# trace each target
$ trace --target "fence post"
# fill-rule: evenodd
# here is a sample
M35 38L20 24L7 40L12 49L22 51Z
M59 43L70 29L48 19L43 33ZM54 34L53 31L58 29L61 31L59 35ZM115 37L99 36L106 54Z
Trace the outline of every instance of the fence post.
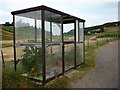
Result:
M98 46L98 38L96 36L96 40Z
M5 65L4 58L2 50L1 49L1 53L2 59L3 66L5 69Z
M107 42L108 40L108 34L107 36Z
M105 40L105 36L103 34L103 42Z
M112 39L112 33L111 35L111 41Z
M110 41L111 39L111 33L110 35Z
M102 44L103 42L103 35L102 37Z
M89 47L89 37L87 40L87 47Z

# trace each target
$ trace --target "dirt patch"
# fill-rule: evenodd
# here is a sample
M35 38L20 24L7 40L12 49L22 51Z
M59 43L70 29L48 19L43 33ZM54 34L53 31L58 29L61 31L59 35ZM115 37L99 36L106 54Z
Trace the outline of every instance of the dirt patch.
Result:
M7 48L2 48L3 53L4 57L5 62L6 61L10 61L14 59L14 51L13 47L5 47ZM18 60L19 57L20 59L21 57L24 53L22 50L26 47L18 47L17 49L16 47L16 52L17 56L16 54Z

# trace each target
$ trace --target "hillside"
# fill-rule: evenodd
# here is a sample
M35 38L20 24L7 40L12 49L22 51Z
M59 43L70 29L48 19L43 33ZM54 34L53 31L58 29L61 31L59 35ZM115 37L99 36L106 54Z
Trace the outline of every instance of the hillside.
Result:
M87 34L89 30L90 31L94 33L96 31L100 33L101 32L101 28L102 29L107 32L113 31L111 32L119 30L118 29L119 26L120 28L120 21L118 22L112 22L106 23L102 25L100 25L88 27L85 28L85 34ZM68 32L63 34L66 36L72 36L74 34L73 30L71 30Z
M85 34L87 34L89 30L90 31L94 33L95 32L99 32L100 33L101 32L101 28L103 28L103 31L108 32L118 32L118 27L120 27L120 21L118 22L114 22L106 23L102 25L99 25L85 28ZM0 35L2 35L2 40L12 40L13 38L13 27L11 26L6 26L2 25L2 29L1 27L0 32L1 32ZM63 34L66 36L73 36L74 32L74 30L70 30L70 31Z
M2 40L12 40L13 38L13 33L2 29L2 31L0 28L0 37L2 37Z

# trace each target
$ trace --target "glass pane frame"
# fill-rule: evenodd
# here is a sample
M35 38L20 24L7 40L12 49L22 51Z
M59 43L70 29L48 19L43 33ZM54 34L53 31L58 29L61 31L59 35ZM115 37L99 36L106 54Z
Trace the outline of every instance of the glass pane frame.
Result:
M85 46L84 33L84 22L82 22L78 20L76 20L76 65L78 66L84 63L85 61L85 47L84 44ZM79 54L78 55L78 53L79 53Z
M63 33L64 40L65 42L69 42L74 41L75 37L73 36L75 35L74 32L75 34L74 30L75 32L74 23L66 23L68 24L64 24L63 27L64 28ZM69 29L68 28L70 29L66 32L65 30Z
M25 13L14 15L13 14L14 32L14 58L15 66L15 70L17 69L19 71L16 67L21 67L22 64L22 68L26 69L25 70L21 69L23 70L19 69L22 71L20 71L22 76L26 76L24 77L31 75L29 76L33 79L37 79L38 81L42 81L43 79L43 71L42 54L42 44L41 46L42 40L42 34L41 25L42 21L41 20L37 20L41 18L41 10L37 10L39 11L36 11ZM26 42L17 42L17 36L18 34L20 35L24 34L25 35L20 37L24 38L28 35L27 34L31 34L28 36L32 36L30 35L34 34L33 39L34 42L32 42L29 40ZM24 26L26 26L22 28L24 28L23 31L24 33L20 34L20 33L18 33L17 28L17 24L16 26L17 17L19 21L22 17L23 22L24 20L23 25L19 26L20 25L19 23L18 27ZM32 13L35 12L39 13L39 17L37 18L38 17L27 17L27 14L29 14L28 16ZM31 20L33 21L31 22L30 23L31 24L32 22L32 24L28 30L33 31L29 33L28 32L27 30L26 32L25 34L25 30L26 29L25 27L28 25L29 27L29 23L28 24L27 21L28 23L30 21ZM22 48L21 51L21 53L17 51L19 50L21 50L17 48ZM26 65L25 66L25 61L28 64ZM18 57L18 54L22 54L21 56L19 55ZM30 60L30 58L32 58L33 56L33 59ZM22 30L22 29L18 29L20 30L19 32ZM19 62L18 64L16 63ZM18 38L20 38L19 36ZM36 39L37 37L37 41ZM24 46L24 50L23 48Z
M79 28L79 42L83 42L84 40L84 22L79 22L79 26L78 24Z
M41 17L40 19L41 15L41 10L36 11L30 12L20 14L14 15L15 19L14 23L15 25L15 37L16 43L20 43L18 44L23 43L30 43L28 44L35 43L41 43L42 38L41 37Z
M70 69L75 67L75 62L74 64L75 56L75 47L74 43L69 43L71 44L64 44L64 60L65 64L64 62L65 69L64 67L65 71L66 71Z
M60 74L63 73L62 69L63 67L62 62L63 64L62 57L62 25L63 21L62 19L62 15L57 14L46 10L44 11L45 15L44 21L45 25L44 24L45 28L44 26L45 30L44 28L45 32L45 63L46 71L45 69L46 75L49 77L47 78L46 76L46 80L48 80L53 77L55 77L55 76ZM58 19L55 19L56 18Z

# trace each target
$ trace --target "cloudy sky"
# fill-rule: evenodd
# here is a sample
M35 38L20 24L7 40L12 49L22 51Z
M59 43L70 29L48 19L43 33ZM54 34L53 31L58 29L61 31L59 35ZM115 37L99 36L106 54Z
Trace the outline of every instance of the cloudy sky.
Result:
M98 0L100 1L96 0L83 0L85 1L79 0L0 0L0 23L4 23L8 21L11 22L12 22L12 16L10 12L13 11L27 8L32 7L43 5L45 5L64 12L78 17L86 20L86 24L85 25L86 27L98 25L103 24L107 22L111 22L119 20L118 19L118 1L120 0Z

